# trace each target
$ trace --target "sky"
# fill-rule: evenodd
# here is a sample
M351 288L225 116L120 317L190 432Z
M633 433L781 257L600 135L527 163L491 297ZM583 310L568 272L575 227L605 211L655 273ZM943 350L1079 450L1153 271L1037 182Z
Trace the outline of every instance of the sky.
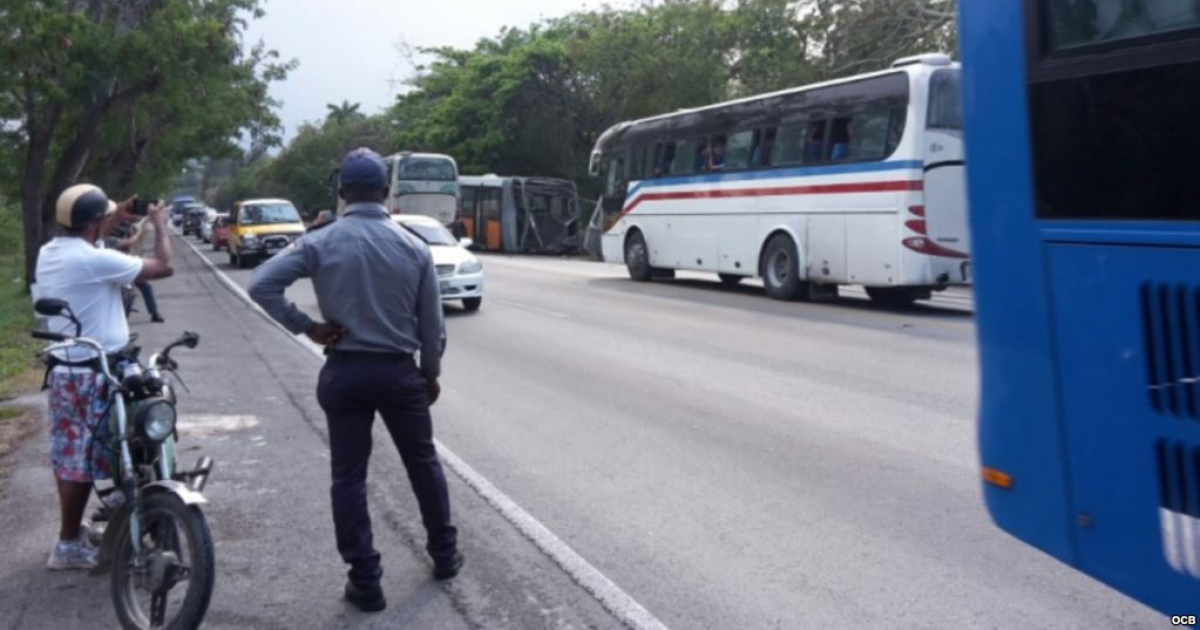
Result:
M399 49L439 46L471 48L478 39L496 35L504 25L524 27L543 18L558 17L579 9L597 7L598 1L575 0L264 0L265 17L251 22L244 41L248 47L261 40L280 53L282 59L298 59L299 66L286 81L272 86L272 95L283 103L279 111L284 127L284 137L289 140L302 122L319 121L325 116L327 103L358 102L363 113L374 113L390 105L414 71Z

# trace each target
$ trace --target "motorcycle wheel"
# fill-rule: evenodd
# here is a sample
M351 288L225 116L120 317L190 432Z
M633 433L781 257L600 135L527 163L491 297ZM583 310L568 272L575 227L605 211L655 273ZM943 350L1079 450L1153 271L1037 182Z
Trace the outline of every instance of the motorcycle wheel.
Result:
M140 572L134 566L134 555L127 524L118 541L113 559L112 592L114 607L122 627L131 630L162 628L173 630L195 629L199 627L206 613L214 586L215 566L213 541L203 513L197 507L185 505L176 495L162 493L148 496L142 503L142 544L146 552L146 565Z

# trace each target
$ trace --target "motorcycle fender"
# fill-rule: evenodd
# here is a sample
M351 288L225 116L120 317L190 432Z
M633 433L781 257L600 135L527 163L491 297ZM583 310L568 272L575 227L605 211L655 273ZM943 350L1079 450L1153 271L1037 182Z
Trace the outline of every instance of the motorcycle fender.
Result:
M163 492L172 493L177 497L186 505L204 505L208 503L207 499L201 493L196 491L186 484L182 482L173 480L163 480L154 482L143 487L142 492L146 496Z

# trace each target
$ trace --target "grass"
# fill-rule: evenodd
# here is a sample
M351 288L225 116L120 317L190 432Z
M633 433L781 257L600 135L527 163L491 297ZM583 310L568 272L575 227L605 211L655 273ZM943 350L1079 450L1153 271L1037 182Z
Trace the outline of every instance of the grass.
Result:
M29 336L29 332L35 325L30 299L25 290L23 280L24 270L20 222L13 209L0 207L0 253L0 289L0 399L11 393L11 389L15 384L15 377L23 376L30 370L40 344Z

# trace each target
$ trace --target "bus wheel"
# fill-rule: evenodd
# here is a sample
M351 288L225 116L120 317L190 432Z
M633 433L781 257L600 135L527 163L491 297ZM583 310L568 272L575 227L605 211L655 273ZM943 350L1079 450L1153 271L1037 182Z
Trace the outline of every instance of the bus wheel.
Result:
M736 286L743 280L743 276L735 274L728 274L722 273L718 275L721 283L726 286Z
M802 296L807 285L799 279L799 257L794 241L787 234L779 234L769 240L764 251L762 274L766 291L769 297L779 300L795 300Z
M647 246L641 232L636 230L626 241L625 248L625 261L631 279L640 282L645 282L651 280L653 271L649 263Z
M915 300L923 298L920 292L911 290L907 288L887 287L864 287L868 296L872 301L881 305L893 307L900 307L911 306ZM929 295L924 295L924 299L928 299Z

